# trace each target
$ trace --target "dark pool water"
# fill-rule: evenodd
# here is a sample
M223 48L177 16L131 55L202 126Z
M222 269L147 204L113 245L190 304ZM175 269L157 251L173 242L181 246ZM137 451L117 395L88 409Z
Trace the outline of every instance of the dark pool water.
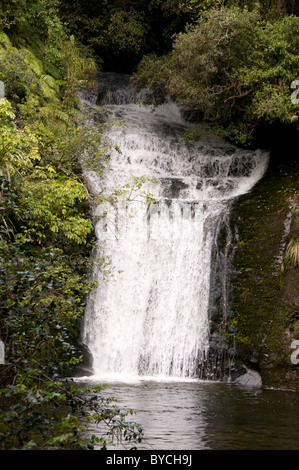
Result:
M132 419L140 424L144 431L144 442L137 447L141 450L147 449L152 450L166 449L172 450L299 450L299 392L259 388L244 388L236 385L207 382L171 382L141 381L129 383L114 382L109 384L105 392L109 396L114 396L122 409L132 408L137 412ZM87 432L91 434L96 434L100 432L96 425L91 425ZM99 385L100 383L93 379L87 385ZM115 449L121 448L116 442Z

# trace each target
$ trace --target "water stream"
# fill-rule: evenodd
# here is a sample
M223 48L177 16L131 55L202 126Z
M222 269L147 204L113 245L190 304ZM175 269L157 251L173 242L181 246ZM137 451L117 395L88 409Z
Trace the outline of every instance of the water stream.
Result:
M111 126L107 134L111 147L117 149L111 152L110 169L103 178L91 171L87 174L94 190L103 191L107 188L121 189L122 193L112 206L99 205L94 212L98 217L96 228L99 245L96 257L109 260L110 266L115 268L110 283L103 280L107 273L95 266L94 276L99 280L100 286L96 293L90 297L85 317L83 340L92 354L94 374L105 378L130 377L158 377L196 378L209 348L209 313L212 305L211 278L213 271L213 252L217 244L219 231L229 220L231 203L236 197L249 191L262 176L267 168L268 156L265 152L241 150L216 137L207 137L195 143L186 143L183 138L185 130L193 125L184 120L180 107L170 100L154 110L142 104L142 94L136 94L130 85L129 77L115 74L105 74L100 77L100 105L108 106L114 112L106 115L114 121L122 121L122 125ZM150 192L156 202L151 202L144 196ZM140 182L142 177L144 183L138 191L136 183Z
M138 96L130 86L128 77L105 73L100 78L100 105L107 105L114 113L101 111L99 119L122 120L124 125L111 126L106 134L112 147L117 146L111 154L110 169L103 178L91 171L86 174L94 191L121 189L121 193L113 205L99 205L95 210L98 243L93 274L99 282L99 288L90 296L83 326L82 339L92 355L92 366L87 376L75 379L85 385L97 385L108 382L107 396L115 396L121 408L134 408L138 413L132 419L143 426L145 438L138 449L195 449L298 449L299 429L295 417L299 412L298 393L260 388L245 388L235 383L200 379L200 371L211 346L210 323L211 311L219 309L216 298L219 293L225 306L229 281L229 250L225 247L220 257L218 251L218 239L221 229L229 226L231 205L235 198L251 190L264 174L268 164L268 155L260 151L243 151L215 137L207 137L196 143L188 144L183 141L184 131L193 125L184 120L178 106L171 101L154 110L141 104L142 96ZM156 183L146 180L139 190L131 191L134 178L152 178ZM86 433L99 435L101 430L91 423ZM105 259L109 264L99 269L97 259ZM155 202L148 201L142 192L153 194ZM82 98L86 106L93 106L95 101ZM228 310L221 308L224 321ZM115 443L115 449L122 448L122 443ZM128 195L135 200L128 203ZM228 230L227 248L230 242Z
M107 396L118 397L118 405L123 409L135 409L137 414L128 418L142 426L144 433L143 441L137 445L137 450L161 450L176 451L193 450L197 451L208 450L299 450L299 396L298 392L261 388L249 388L227 383L209 381L187 380L169 380L160 381L141 380L133 382L111 382L105 392ZM124 441L120 442L115 439L108 450L130 449L130 445ZM101 435L101 427L91 423L86 431L87 435ZM84 385L99 385L99 379L95 377L84 378Z

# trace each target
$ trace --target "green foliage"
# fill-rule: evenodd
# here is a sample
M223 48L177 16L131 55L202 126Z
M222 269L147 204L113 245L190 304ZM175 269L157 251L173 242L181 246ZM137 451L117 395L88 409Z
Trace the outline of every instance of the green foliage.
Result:
M23 369L34 368L38 363L40 368L45 368L50 372L63 368L75 352L70 342L66 341L68 335L67 326L72 325L74 320L82 313L83 295L87 288L87 281L77 272L75 263L67 262L67 257L58 249L46 250L37 257L29 256L25 238L19 238L14 242L6 243L2 240L1 247L1 276L2 336L5 341L8 360L12 362L5 372L10 374L19 372Z
M66 171L61 165L66 159L72 149L74 142L72 138L74 133L70 133L67 146L64 140L64 152L59 153L59 146L62 146L62 139L57 139L54 155L60 155L59 161L51 156L53 152L49 152L49 146L54 145L53 134L47 134L51 138L46 148L39 152L39 137L27 125L22 129L18 129L14 121L15 117L9 102L5 98L0 105L1 132L0 143L0 172L9 180L13 177L13 183L20 193L20 198L23 202L19 206L17 217L21 225L26 220L23 230L27 238L42 243L53 241L53 237L49 237L49 233L56 233L79 244L86 243L87 237L93 230L91 223L86 217L79 203L81 203L89 198L82 182L78 181L76 174L72 173L72 164L79 162L70 160ZM43 155L40 165L34 164L35 161L40 161ZM40 125L36 128L40 132ZM1 198L5 199L3 193ZM72 158L77 157L76 153ZM83 148L78 146L78 150Z
M145 28L140 15L136 12L131 13L121 10L117 10L112 13L109 26L108 27L108 37L106 37L111 44L115 49L119 48L121 50L125 49L129 51L131 50L138 53L142 46L145 33Z
M152 101L157 104L163 101L165 94L173 95L188 108L195 109L201 114L203 120L218 128L222 129L221 133L240 144L250 141L254 128L264 123L290 123L292 115L297 111L290 99L290 85L297 75L299 64L299 18L290 16L274 22L264 22L257 10L251 11L234 8L211 11L205 14L198 23L189 27L185 33L181 33L175 37L172 52L162 58L155 55L146 56L140 64L137 72L133 77L133 82L137 88L148 87L152 90Z
M173 7L173 4L177 3L177 7L180 11L184 11L190 13L192 20L198 19L203 13L212 9L217 8L221 8L223 5L223 0L186 0L180 1L182 0L177 0L177 2L173 2L172 0L168 0L167 4L169 8Z
M1 128L0 143L0 172L2 168L2 174L5 172L9 179L11 174L17 171L27 173L33 166L33 162L40 159L38 151L38 142L37 138L27 125L22 129L18 129L14 121L15 115L12 110L12 107L8 100L4 99L0 100L0 124Z
M52 22L53 18L57 17L58 12L59 0L39 0L38 2L33 0L1 0L0 21L0 28L11 32L12 33L17 33L20 37L27 29L27 35L29 31L39 35L40 38L45 39L47 34L47 25Z
M82 183L74 179L63 176L57 176L53 167L49 166L47 168L39 167L35 167L35 170L25 182L23 189L25 198L24 209L28 222L27 227L24 233L34 241L43 244L45 240L49 240L49 233L58 234L62 237L73 241L78 244L86 243L87 239L87 235L93 231L93 227L90 221L82 214L78 210L79 203L85 200L87 200L88 196Z
M72 373L73 367L82 361L80 350L76 347L77 327L76 320L83 314L85 294L95 287L88 280L85 273L86 263L82 257L71 258L58 249L47 249L37 256L29 256L26 240L19 238L12 243L1 242L0 248L1 335L6 345L7 364L1 369L1 384L8 384L0 390L0 404L4 405L0 413L0 449L91 449L96 445L104 449L111 442L116 434L122 434L129 446L141 439L142 431L139 427L126 419L131 412L122 412L114 399L103 397L102 387L89 388L75 387L71 381L59 381L59 377ZM88 422L101 423L102 427L98 434L89 437L83 436Z
M89 2L85 0L65 0L61 5L62 14L68 23L68 27L72 33L93 49L98 59L98 63L103 65L106 70L131 73L145 54L156 53L159 57L171 50L173 35L183 31L188 24L192 24L206 13L215 10L221 11L225 8L236 7L246 8L250 11L258 9L261 19L280 19L287 15L299 15L299 8L297 0L148 0L132 0L128 1L118 0L106 0L99 2Z
M63 14L68 17L69 29L76 35L80 35L85 44L92 47L96 53L98 58L98 62L102 63L102 57L106 58L108 56L114 60L122 61L123 56L130 57L130 60L134 60L134 56L140 54L144 46L147 29L144 13L134 8L134 5L127 4L115 5L119 2L102 2L101 5L92 5L80 0L76 2L76 9L74 14L74 6L73 2L65 2L62 6Z
M4 406L0 413L0 448L5 449L92 449L96 444L103 449L116 432L121 433L128 442L139 441L142 430L126 420L127 413L123 413L110 399L102 399L99 389L82 390L66 382L58 382L59 377L72 374L73 368L82 362L82 353L78 345L78 323L84 311L86 295L97 286L89 280L89 258L94 242L94 229L89 215L92 199L87 188L82 167L102 173L109 163L109 150L99 127L95 129L85 124L77 94L79 87L92 87L96 66L87 49L68 33L58 14L58 3L54 0L24 0L10 2L3 0L0 11L0 24L6 31L0 31L0 79L5 83L5 98L0 101L0 335L5 344L6 364L1 367L0 390L0 404ZM105 424L102 436L93 436L82 440L82 420Z
M1 66L0 71L0 78L5 84L6 97L14 99L14 101L23 99L27 96L30 90L30 94L38 94L38 82L37 77L34 71L27 63L25 59L25 53L11 45L0 48L0 62Z
M83 0L78 0L74 3L67 0L61 6L64 15L67 19L70 30L76 35L81 37L83 42L92 47L100 62L108 70L113 70L125 72L131 72L145 53L153 51L163 53L171 47L171 38L173 34L183 29L186 24L194 15L193 8L187 8L178 0L132 0L128 1L116 0L94 3ZM208 4L209 0L204 3Z
M13 404L1 415L0 434L1 450L16 449L26 450L31 449L54 450L66 449L79 450L93 450L95 445L102 449L107 449L108 444L114 445L117 439L123 437L126 444L134 448L141 441L142 430L138 425L126 420L127 416L133 414L132 409L125 412L120 410L115 399L103 397L103 387L83 388L76 387L70 382L53 382L45 375L42 388L37 384L40 379L36 371L31 371L30 374L25 375L12 386L1 390L0 399L10 400ZM81 424L82 419L104 425L106 431L89 437L81 437L87 426Z
M149 193L145 190L141 190L145 183L155 183L154 179L144 176L137 177L133 176L131 178L131 182L126 183L125 185L120 188L115 190L110 196L105 198L105 199L113 204L117 200L119 200L119 196L121 196L121 201L127 206L128 204L137 200L146 204L148 204L151 202L155 202L153 195Z

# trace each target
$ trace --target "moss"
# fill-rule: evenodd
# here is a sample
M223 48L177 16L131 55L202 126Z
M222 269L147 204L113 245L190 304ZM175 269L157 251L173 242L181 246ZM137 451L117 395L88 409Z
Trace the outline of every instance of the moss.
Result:
M291 363L289 359L291 339L294 335L296 330L297 313L294 303L299 302L299 271L291 268L286 269L284 261L284 253L286 244L292 233L287 233L286 221L290 220L291 203L296 195L296 170L292 167L275 166L270 168L263 180L248 194L241 197L236 203L234 209L233 222L238 234L235 244L236 250L234 261L235 272L232 279L232 307L236 328L235 340L241 357L249 365L254 365L260 369L264 382L268 385L278 385L291 388L295 386L299 371Z

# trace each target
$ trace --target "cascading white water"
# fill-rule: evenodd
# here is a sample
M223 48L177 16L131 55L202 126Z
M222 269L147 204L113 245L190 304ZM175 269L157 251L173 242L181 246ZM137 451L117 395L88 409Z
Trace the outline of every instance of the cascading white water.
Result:
M209 347L209 315L212 250L221 226L229 217L231 201L236 197L249 191L262 176L267 168L268 156L265 152L241 150L215 137L206 138L196 143L186 144L182 139L185 129L192 126L184 121L177 105L170 101L154 110L139 103L140 99L130 86L128 77L106 73L100 80L102 103L114 110L112 120L121 119L125 125L112 127L107 134L111 144L121 149L111 154L111 170L102 179L90 171L88 176L95 189L120 188L131 182L131 178L144 176L154 179L155 183L147 181L142 188L154 195L156 202L147 204L136 191L136 201L123 205L121 197L116 205L109 207L107 217L100 217L95 229L99 242L98 257L111 260L115 276L108 282L104 281L105 273L95 265L95 274L99 281L99 289L90 296L84 322L83 341L92 353L94 373L103 377L128 377L144 376L189 378L196 377L199 363ZM100 216L104 210L100 204L95 212Z

